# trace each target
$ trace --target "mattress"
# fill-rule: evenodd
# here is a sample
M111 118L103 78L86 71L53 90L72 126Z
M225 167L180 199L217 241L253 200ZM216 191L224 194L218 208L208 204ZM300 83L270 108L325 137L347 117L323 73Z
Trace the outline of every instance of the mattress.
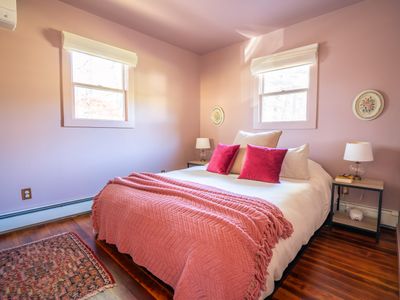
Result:
M266 290L262 292L260 299L263 299L272 293L274 289L274 282L281 279L283 273L287 266L296 256L303 245L307 244L309 240L317 229L319 229L325 220L329 213L330 207L330 191L332 178L319 164L309 159L310 180L298 180L281 178L281 184L273 184L249 180L237 179L238 176L233 174L227 175L223 175L212 173L206 171L206 166L199 166L161 174L171 178L194 182L223 189L231 192L259 198L266 200L274 204L280 208L284 215L293 225L294 231L291 237L285 240L280 240L273 250L273 257L267 269L268 273L266 285Z

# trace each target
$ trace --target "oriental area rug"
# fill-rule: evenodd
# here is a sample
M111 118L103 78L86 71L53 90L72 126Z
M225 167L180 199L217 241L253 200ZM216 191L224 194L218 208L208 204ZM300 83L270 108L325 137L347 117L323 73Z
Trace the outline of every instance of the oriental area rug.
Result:
M115 285L115 281L109 272L102 264L87 245L81 240L77 234L70 232L57 235L21 246L0 251L0 299L86 299L93 296L102 291Z

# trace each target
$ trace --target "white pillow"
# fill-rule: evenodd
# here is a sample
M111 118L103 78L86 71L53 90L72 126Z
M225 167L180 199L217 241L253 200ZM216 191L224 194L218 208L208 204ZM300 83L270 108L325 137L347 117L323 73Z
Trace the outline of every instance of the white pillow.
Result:
M290 148L287 152L283 161L280 176L281 177L296 179L302 179L307 180L310 178L308 166L309 146L310 145L306 144L296 148Z

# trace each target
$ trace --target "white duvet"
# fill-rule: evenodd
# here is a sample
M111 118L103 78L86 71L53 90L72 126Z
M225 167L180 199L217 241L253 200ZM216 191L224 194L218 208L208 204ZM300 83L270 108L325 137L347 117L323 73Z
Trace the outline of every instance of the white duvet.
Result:
M309 164L310 180L296 180L281 178L281 184L272 184L241 179L237 179L238 175L223 175L207 172L204 166L185 169L164 173L162 175L177 179L195 182L219 188L235 193L256 197L267 200L280 208L284 215L293 225L294 231L291 237L285 240L280 240L273 250L273 256L268 268L268 274L266 288L259 299L263 299L272 293L274 289L274 281L281 279L283 273L287 266L295 257L303 245L307 244L310 238L314 233L324 222L329 212L330 200L331 177L320 165L313 161L309 160Z

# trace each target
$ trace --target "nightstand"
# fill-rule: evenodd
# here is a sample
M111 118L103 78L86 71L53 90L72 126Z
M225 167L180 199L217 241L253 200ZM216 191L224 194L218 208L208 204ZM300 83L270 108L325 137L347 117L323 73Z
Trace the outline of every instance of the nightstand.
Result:
M187 164L188 169L189 167L198 166L202 166L206 165L209 161L202 161L198 160L194 160L192 161L188 161Z
M364 179L360 180L356 180L351 183L347 183L339 182L335 180L332 182L331 199L330 220L330 224L338 224L347 227L371 233L375 233L376 241L379 242L380 232L381 219L382 203L382 199L384 188L384 182L380 180L368 179ZM360 189L364 190L373 191L378 193L378 214L376 218L365 216L362 221L351 220L349 216L345 212L339 211L340 200L341 194L341 190L343 187ZM334 206L334 199L335 189L337 189L337 197L336 212Z

